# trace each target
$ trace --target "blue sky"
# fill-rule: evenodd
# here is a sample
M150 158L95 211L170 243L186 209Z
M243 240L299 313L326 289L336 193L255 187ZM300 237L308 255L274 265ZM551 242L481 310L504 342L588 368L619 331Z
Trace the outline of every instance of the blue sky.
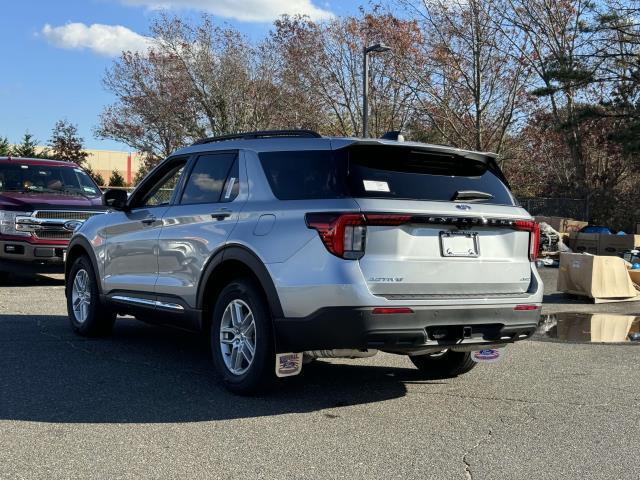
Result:
M252 38L257 39L268 33L274 12L307 13L318 18L355 13L360 2L352 0L64 0L24 0L3 2L0 12L0 60L2 67L0 78L0 137L8 137L10 142L17 142L27 130L42 143L46 143L55 121L64 118L77 124L88 148L128 150L126 145L94 138L93 131L102 108L113 101L113 97L102 88L101 80L105 71L114 59L113 52L120 45L134 45L147 33L150 20L156 13L158 8L167 8L182 15L197 15L199 11L209 11L218 21L230 23Z

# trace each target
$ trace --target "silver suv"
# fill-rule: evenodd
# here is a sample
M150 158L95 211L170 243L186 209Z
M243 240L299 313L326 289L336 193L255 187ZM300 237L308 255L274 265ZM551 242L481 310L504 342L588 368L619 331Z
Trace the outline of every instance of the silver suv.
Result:
M130 196L115 189L103 194L109 213L88 219L70 241L66 266L66 295L71 326L79 335L103 335L111 331L117 314L128 314L147 322L168 323L203 332L210 338L214 364L230 391L247 394L263 389L278 377L300 373L302 363L321 357L364 357L380 351L406 355L426 377L446 377L468 372L482 356L471 354L481 350L493 359L499 347L531 336L539 319L543 288L534 264L538 246L538 227L528 213L516 203L493 155L428 144L381 139L329 138L307 130L257 132L206 139L175 153L150 172Z

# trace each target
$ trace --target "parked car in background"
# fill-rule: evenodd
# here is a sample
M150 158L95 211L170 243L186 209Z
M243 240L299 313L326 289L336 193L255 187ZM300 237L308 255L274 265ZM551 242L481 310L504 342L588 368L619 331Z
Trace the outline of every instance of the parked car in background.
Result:
M74 231L87 219L104 211L100 189L87 173L75 163L63 161L25 158L0 157L0 273L23 272L63 272L67 245Z
M380 351L406 355L426 377L450 377L469 372L478 360L493 361L500 356L497 348L529 337L536 331L544 289L534 263L538 251L539 229L531 216L516 203L493 155L428 144L380 139L328 138L309 131L266 131L206 139L175 153L153 170L128 198L123 191L108 190L103 197L114 211L88 220L71 239L66 271L67 306L71 326L79 335L103 335L109 333L119 312L150 322L169 323L206 333L210 338L214 365L231 391L250 394L272 383L276 377L300 373L302 358L365 357Z

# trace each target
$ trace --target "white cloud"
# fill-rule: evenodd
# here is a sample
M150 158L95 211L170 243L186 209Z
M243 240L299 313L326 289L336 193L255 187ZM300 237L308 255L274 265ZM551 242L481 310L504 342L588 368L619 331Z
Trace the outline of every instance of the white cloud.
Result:
M125 51L142 52L147 50L152 45L152 39L141 35L123 26L98 24L86 25L82 23L71 23L61 26L53 27L46 23L42 30L42 34L48 42L58 47L68 49L89 49L99 54L107 56L116 56Z
M330 18L334 15L329 11L315 6L311 0L120 0L124 3L131 5L141 5L153 9L185 8L202 10L221 17L231 18L242 21L255 22L265 22L270 21L283 14L293 15L298 14L307 15L313 20L318 20Z

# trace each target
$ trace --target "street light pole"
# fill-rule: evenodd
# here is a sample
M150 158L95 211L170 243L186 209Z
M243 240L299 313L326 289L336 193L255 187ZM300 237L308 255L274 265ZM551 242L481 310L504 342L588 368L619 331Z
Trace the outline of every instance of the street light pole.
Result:
M372 52L380 53L390 51L391 48L381 43L363 48L363 104L362 123L363 121L362 134L363 138L368 138L368 101L369 79L369 54Z
M363 138L368 138L368 89L369 79L368 50L369 49L365 48L363 58L363 106L362 123L363 121L362 134Z

